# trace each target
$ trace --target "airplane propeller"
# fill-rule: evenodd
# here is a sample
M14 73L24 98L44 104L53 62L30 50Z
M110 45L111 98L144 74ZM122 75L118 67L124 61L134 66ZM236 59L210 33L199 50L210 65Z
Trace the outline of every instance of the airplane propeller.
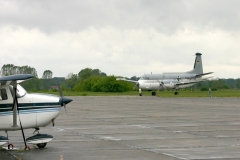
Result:
M60 86L59 81L57 78L59 92L61 99L61 103L63 107L64 105L65 112L67 116L67 113L66 104L72 101L72 100L64 97L62 91L61 87Z
M139 87L139 82L137 82L135 86L136 87L140 88Z
M165 89L167 88L164 84L164 82L163 81L165 76L163 75L161 83L158 79L159 85L159 90L161 86L162 87Z

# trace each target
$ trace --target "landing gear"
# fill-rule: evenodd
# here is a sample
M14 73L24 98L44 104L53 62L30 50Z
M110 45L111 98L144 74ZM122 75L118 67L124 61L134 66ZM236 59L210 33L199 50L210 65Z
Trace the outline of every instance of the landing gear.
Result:
M13 144L8 144L8 150L13 149L14 148Z
M8 134L8 132L6 130L5 132L7 135L7 137L2 137L1 139L3 140L4 138L6 143L7 141L8 145L8 150L13 149L14 148L13 144L9 143Z
M37 133L37 134L26 139L25 145L25 150L30 150L30 148L26 143L35 144L41 149L45 147L49 141L50 142L53 138L53 136L52 135L44 134L40 134L39 131L40 129L39 128L35 128L35 132L34 130L33 134ZM4 145L4 144L8 143L8 150L10 150L14 149L14 148L13 144L10 144L9 141L8 137L8 133L9 132L5 131L7 135L7 137L1 136L0 137L0 146Z
M39 128L35 128L35 131L32 133L35 134L37 132L39 135L39 131L40 129Z
M152 96L156 96L156 92L154 90L152 93Z
M174 95L178 95L179 94L178 89L175 89Z
M139 91L139 96L142 96L142 92L140 88Z
M8 137L0 136L0 146L1 146L9 142Z
M53 136L52 135L44 134L39 134L39 133L35 135L26 139L27 143L34 144L35 144L40 148L44 148L47 144L49 142L53 139Z
M7 143L7 149L9 150L13 150L14 149L14 145L10 143L9 142L8 135L7 131L5 131L7 135L7 137L1 136L0 137L0 146L1 146ZM24 149L27 150L27 149L30 150L30 148L28 145L27 148Z
M40 144L36 144L40 149L44 148L47 144L48 143L38 143Z

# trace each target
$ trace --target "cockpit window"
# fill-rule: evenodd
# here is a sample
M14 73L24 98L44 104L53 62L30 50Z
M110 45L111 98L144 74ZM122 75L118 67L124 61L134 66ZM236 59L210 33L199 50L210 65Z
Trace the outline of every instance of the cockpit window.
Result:
M6 90L7 89L4 88L0 89L0 101L3 100L7 100L8 99Z
M143 76L139 79L145 80L149 80L149 77L145 76Z
M17 98L20 98L25 96L26 95L26 91L22 86L18 85L17 85ZM11 93L13 97L13 86L11 85L9 85L9 88L11 92Z

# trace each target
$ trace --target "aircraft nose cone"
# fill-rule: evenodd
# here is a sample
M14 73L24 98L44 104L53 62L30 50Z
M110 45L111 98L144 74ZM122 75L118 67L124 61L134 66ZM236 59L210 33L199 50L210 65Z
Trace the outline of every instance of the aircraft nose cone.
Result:
M71 102L73 100L65 97L60 97L60 101L65 104L67 104Z

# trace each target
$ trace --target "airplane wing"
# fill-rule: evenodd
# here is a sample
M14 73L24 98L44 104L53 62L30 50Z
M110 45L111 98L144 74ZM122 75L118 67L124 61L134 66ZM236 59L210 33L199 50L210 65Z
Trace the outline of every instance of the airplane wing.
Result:
M26 80L30 79L34 77L32 74L15 74L17 75L12 75L8 76L0 77L0 84L3 85L10 85L11 81L12 82L20 83Z
M194 81L192 82L183 82L175 84L177 86L185 85L198 83L198 81Z
M138 81L130 80L129 80L125 78L118 78L115 80L121 80L130 82L134 83L138 83Z
M29 79L33 78L33 75L31 74L15 74L17 75L12 75L8 76L0 77L0 88L4 85L8 85L12 84L14 88L13 101L13 105L12 109L13 113L13 125L11 126L16 127L18 126L17 121L18 102L17 99L16 94L17 94L16 92L17 88L17 84Z

